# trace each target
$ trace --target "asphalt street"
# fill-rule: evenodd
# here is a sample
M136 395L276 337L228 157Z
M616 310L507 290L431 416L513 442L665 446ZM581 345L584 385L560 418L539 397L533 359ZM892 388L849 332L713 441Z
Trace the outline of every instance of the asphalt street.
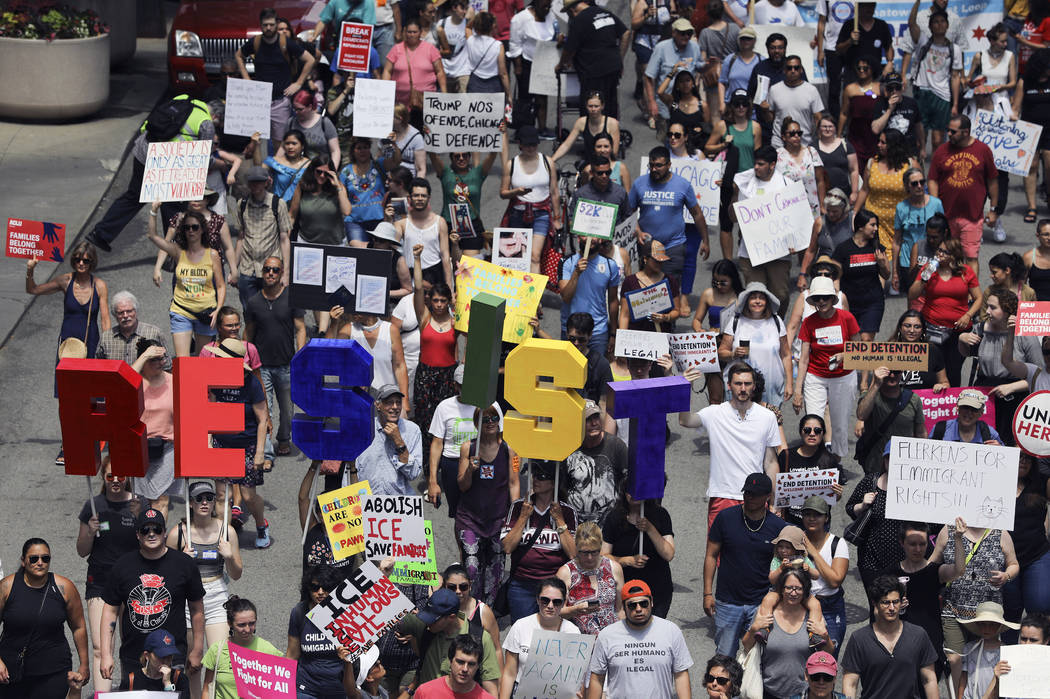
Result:
M0 371L7 400L0 406L0 419L9 426L0 441L4 449L4 484L0 492L0 557L8 574L16 569L23 540L38 535L52 544L52 569L83 585L87 566L75 553L76 516L89 494L85 478L67 476L52 462L61 444L56 402L52 396L55 346L62 315L62 296L58 294L37 299L15 327L0 355ZM666 450L668 481L664 502L674 521L677 549L674 561L675 595L669 618L682 628L694 661L692 676L694 692L700 693L704 662L713 654L712 623L701 609L702 578L707 504L704 494L710 466L707 435L681 429L671 416L671 438ZM231 591L255 601L260 611L258 634L284 648L289 609L298 601L301 551L295 496L308 463L296 450L291 457L281 457L261 488L274 542L269 550L257 551L247 534L242 540L245 576L231 585ZM159 289L152 284L151 272L156 250L145 237L146 212L145 208L117 240L114 252L102 255L97 274L109 283L111 295L119 289L130 289L140 301L139 318L166 328L170 293L165 280ZM1034 245L1034 225L1023 224L1024 200L1019 178L1011 178L1011 201L1004 218L1009 237L1005 245L987 241L981 250L982 286L987 283L987 259L999 251L1024 251ZM627 156L632 173L638 174L639 158L656 144L655 135L640 117L632 99L634 57L629 52L619 100L626 115L622 124L635 135ZM446 510L435 512L428 503L425 511L434 520L439 570L457 558ZM865 620L866 605L858 575L852 570L845 584L851 630ZM482 217L490 228L497 223L505 205L498 197L499 164L485 185ZM548 294L542 325L553 336L559 332L558 298ZM123 161L102 203L103 208L124 188L130 173L130 160ZM902 297L890 297L879 337L885 337L906 304ZM98 125L92 122L65 126L68 136L82 146ZM710 269L720 250L712 239L713 258L702 264L692 300L710 283ZM108 143L125 143L136 125L113 121ZM795 438L796 419L790 405L785 405L785 426L790 439ZM846 519L840 503L834 510L831 529L840 535ZM4 270L10 284L20 284L21 269L16 265ZM847 497L859 477L859 467L849 460L851 483L846 489ZM96 159L121 158L121 148L93 154ZM61 200L65 184L59 181L48 194ZM707 404L706 395L693 395L694 410ZM169 522L183 515L182 503L175 503ZM557 144L545 142L542 149L549 154ZM97 210L87 222L86 231L98 215ZM70 247L76 232L69 231Z

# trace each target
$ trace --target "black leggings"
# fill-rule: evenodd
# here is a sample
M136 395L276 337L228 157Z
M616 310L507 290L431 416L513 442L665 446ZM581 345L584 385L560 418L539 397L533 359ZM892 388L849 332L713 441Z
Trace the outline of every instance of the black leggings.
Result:
M67 670L62 670L51 674L26 677L20 682L15 684L0 685L0 698L7 699L64 699L67 695L69 688L67 681Z

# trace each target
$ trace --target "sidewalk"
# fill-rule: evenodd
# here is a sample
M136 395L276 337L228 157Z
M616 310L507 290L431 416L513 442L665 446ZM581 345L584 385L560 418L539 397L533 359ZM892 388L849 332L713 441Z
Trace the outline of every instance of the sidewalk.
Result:
M90 222L92 226L110 204L113 195L123 190L130 175L130 160L125 164L125 154L137 128L167 88L166 56L167 42L162 38L138 38L136 55L130 65L113 72L110 83L110 98L107 106L87 120L79 123L41 125L25 123L0 122L0 191L4 192L0 213L0 225L6 230L7 218L14 217L62 223L66 225L66 250L70 250ZM0 256L0 349L6 344L14 328L34 298L24 293L25 260ZM55 274L69 271L68 263L40 262L34 275L39 284Z

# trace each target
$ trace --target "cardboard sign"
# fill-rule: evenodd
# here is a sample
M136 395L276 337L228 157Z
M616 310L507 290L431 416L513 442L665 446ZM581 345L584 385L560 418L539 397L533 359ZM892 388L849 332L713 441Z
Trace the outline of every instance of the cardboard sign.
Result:
M656 284L622 293L628 304L631 321L636 321L644 319L655 313L666 313L673 310L673 298L669 281L665 278Z
M1050 665L1050 646L1035 644L1001 646L999 659L1010 664L1010 672L1002 675L999 679L999 697L1024 697L1028 699L1050 699L1050 685L1047 681L1047 669Z
M615 229L618 209L618 205L584 199L578 199L571 223L571 232L576 235L598 238L604 240L612 240Z
M1015 330L1015 336L1034 336L1041 337L1050 334L1050 302L1021 301L1018 305Z
M499 128L504 116L504 95L500 93L447 93L429 92L424 94L424 123L429 131L424 131L427 152L440 153L463 152L500 152L502 145L502 135Z
M675 363L677 370L681 373L691 368L698 368L704 373L717 373L721 370L717 356L718 338L719 333L715 331L672 334L668 336L670 352Z
M374 560L388 558L404 561L428 561L428 552L421 496L387 495L365 495L362 500L363 525L365 534L365 551L367 559Z
M862 341L847 341L845 345L843 365L845 369L873 370L883 367L893 370L910 371L927 371L929 364L929 343Z
M558 96L559 79L556 69L560 61L561 53L556 41L549 41L537 40L535 44L534 55L530 74L529 93L537 95Z
M333 644L347 648L349 652L348 662L355 660L363 654L375 639L414 608L413 603L369 561L365 561L360 568L343 581L330 595L325 604L316 606L306 616Z
M229 642L228 646L231 667L233 672L238 696L259 699L295 699L297 690L296 679L297 661L248 649Z
M396 562L388 577L393 582L398 584L429 585L437 584L438 574L436 562L432 524L431 520L425 520L424 524L427 541L427 562Z
M813 495L819 495L830 505L835 506L837 499L832 489L832 485L838 482L839 474L837 470L813 469L780 473L776 475L774 502L775 507L801 507L807 498Z
M370 69L370 52L372 40L373 29L372 25L342 22L339 40L337 69L356 73L368 73ZM355 99L355 112L357 103Z
M528 274L531 268L531 260L533 241L533 230L528 228L497 228L493 230L492 263L506 269Z
M1018 407L1014 417L1013 430L1017 444L1026 452L1037 457L1050 456L1050 391L1039 391L1026 397Z
M140 203L179 201L193 201L203 199L212 144L207 140L149 143L139 198Z
M977 110L973 126L972 136L987 145L992 151L997 169L1023 177L1029 173L1033 157L1037 151L1042 129L1039 125L1019 120L1013 121L1006 117L987 110Z
M758 265L787 256L792 252L805 249L809 244L813 223L813 217L805 187L802 182L790 182L787 188L778 191L736 202L733 206L752 265Z
M613 240L615 245L620 247L628 251L629 261L633 268L638 268L639 264L639 258L637 246L637 237L635 233L637 227L638 213L636 210L625 220L615 227ZM623 270L624 277L630 274L630 270Z
M995 401L990 398L990 388L980 387L961 387L957 388L948 388L937 394L933 393L932 389L923 389L913 391L922 401L926 433L930 434L936 423L943 420L949 420L955 418L957 413L957 405L959 394L964 390L977 391L985 395L986 399L984 413L979 419L994 428L996 423L995 414Z
M953 523L960 515L969 526L1010 530L1014 525L1017 474L1020 448L893 436L891 442L887 488L886 518L905 521L922 521L945 524Z
M61 224L14 218L9 218L7 222L7 240L6 257L31 259L36 258L57 262L63 261L63 252L65 248L65 225Z
M670 353L668 335L661 332L626 330L620 330L616 332L615 351L615 356L622 357L647 359L655 362L662 356Z
M251 136L258 131L262 139L270 139L270 112L272 92L272 83L228 77L226 85L226 108L223 124L224 133L230 135Z
M335 305L343 305L345 310L385 316L387 308L392 251L293 242L291 246L292 258L289 287L292 305L297 308L328 311Z
M388 138L393 130L393 111L395 103L396 81L390 80L356 78L354 89L353 136L357 137L380 138Z
M705 223L709 226L717 226L719 222L719 209L721 202L720 182L725 168L725 161L696 160L689 158L672 158L670 163L671 171L690 182L704 215ZM640 173L648 172L648 156L642 156ZM684 220L688 223L694 223L693 216L687 209L683 209Z
M333 556L336 561L343 560L365 549L361 503L361 496L371 494L369 481L362 481L339 489L318 495L317 499Z
M532 337L533 331L528 321L534 317L547 282L547 277L543 275L514 271L468 256L463 256L456 271L455 328L462 332L467 332L469 327L470 303L474 296L483 291L506 300L506 316L503 328L503 341L519 343Z
M454 233L459 235L461 239L468 239L476 237L477 233L474 229L473 224L473 220L470 214L470 203L449 203L449 210L450 234Z
M521 666L521 676L514 696L534 699L573 699L589 675L589 666L596 636L587 634L571 634L537 629L533 630L529 649L519 659Z

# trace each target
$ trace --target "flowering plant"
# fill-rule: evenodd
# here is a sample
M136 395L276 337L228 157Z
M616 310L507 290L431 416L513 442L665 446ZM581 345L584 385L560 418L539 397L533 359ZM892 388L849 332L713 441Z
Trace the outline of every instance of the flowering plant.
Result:
M25 0L14 0L0 4L0 37L49 40L83 38L98 36L108 33L109 29L93 10L80 10L72 7L51 2L32 2Z

